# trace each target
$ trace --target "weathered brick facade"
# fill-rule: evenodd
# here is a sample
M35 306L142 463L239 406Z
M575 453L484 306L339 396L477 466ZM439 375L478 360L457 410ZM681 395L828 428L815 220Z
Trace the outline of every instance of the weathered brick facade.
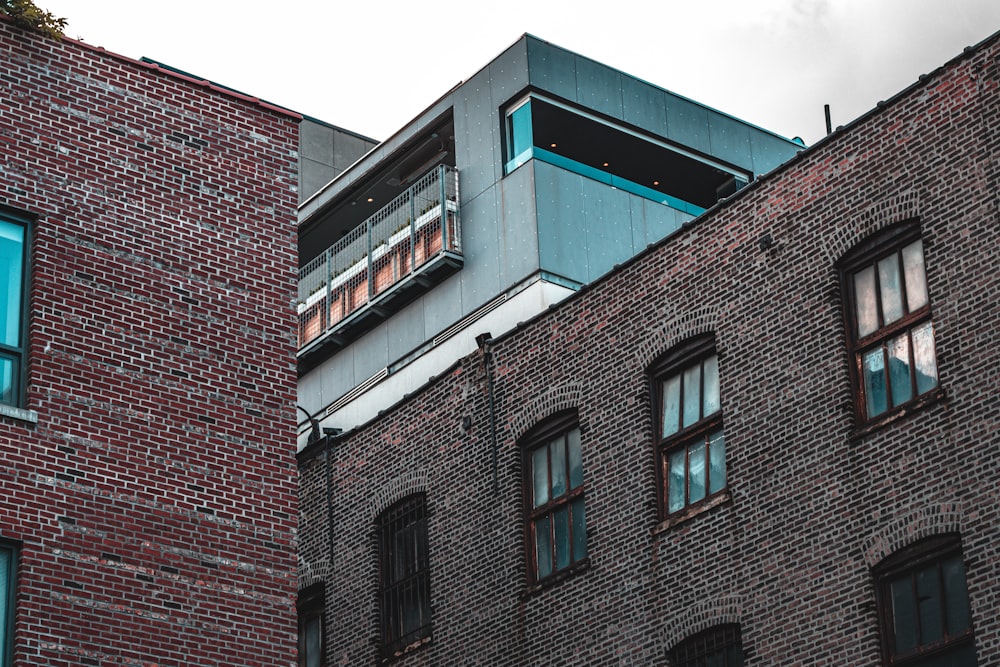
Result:
M32 226L25 418L0 416L0 541L18 548L13 665L33 665L290 665L295 663L295 380L292 299L296 274L295 235L297 118L288 112L72 40L46 40L0 22L0 203L38 218Z
M428 495L432 640L399 659L405 665L667 664L668 651L685 637L718 623L739 622L747 665L881 665L873 567L888 555L928 535L960 533L979 665L1000 665L1000 401L1000 272L998 185L1000 167L1000 37L966 53L560 305L487 345L371 423L301 453L301 585L326 582L328 664L372 664L379 643L378 578L373 521L390 504L416 491ZM942 394L875 428L859 428L854 414L838 258L869 236L903 220L918 220L924 248ZM648 368L677 344L703 332L713 334L719 359L728 484L724 501L676 525L663 525L658 514L653 412ZM520 437L540 421L566 408L576 409L582 434L589 561L583 569L537 591L527 586Z

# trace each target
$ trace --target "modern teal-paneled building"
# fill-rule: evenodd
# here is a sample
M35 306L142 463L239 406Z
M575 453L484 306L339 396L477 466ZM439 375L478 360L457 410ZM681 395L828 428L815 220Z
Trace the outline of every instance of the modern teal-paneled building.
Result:
M524 35L503 53L310 196L300 205L299 404L326 427L348 429L367 421L476 348L476 335L501 333L547 308L676 230L746 184L791 158L802 145L529 35ZM300 444L305 445L310 429L304 426Z

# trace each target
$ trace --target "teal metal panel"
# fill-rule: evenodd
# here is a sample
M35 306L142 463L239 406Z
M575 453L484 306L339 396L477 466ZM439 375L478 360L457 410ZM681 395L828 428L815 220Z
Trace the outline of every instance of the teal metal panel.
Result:
M530 84L538 88L575 102L577 93L576 72L575 68L576 56L570 52L529 37L526 41Z
M583 179L581 183L583 194L587 234L586 238L588 275L586 280L591 281L611 270L615 264L623 262L634 255L630 197L628 193L588 179Z
M683 213L674 208L656 203L639 197L638 201L642 208L644 239L641 247L637 247L637 251L646 245L659 241L680 228L682 221L694 218L689 214ZM632 206L637 207L635 198Z
M527 43L532 38L524 37L498 56L488 67L492 97L498 107L512 101L513 96L521 92L527 87L529 82L528 51Z
M306 396L303 392L301 379L299 394L301 405L313 414L352 389L358 383L366 378L356 378L355 373L353 348L349 347L327 360L317 369L313 370L307 377L319 375L322 389L315 395Z
M424 314L426 294L406 306L387 320L387 336L389 348L388 357L390 362L398 359L424 342L425 336Z
M750 142L753 159L753 172L758 175L766 173L792 158L799 151L806 147L791 144L785 139L763 132L752 132L750 136Z
M468 201L492 186L499 179L501 164L500 124L497 106L492 97L488 75L484 70L455 92L455 111L454 115L455 131L456 165L460 174L460 190L463 201Z
M388 340L386 323L382 322L369 331L350 346L354 359L354 376L361 382L388 365Z
M501 181L500 198L499 204L502 211L500 222L500 284L505 288L538 271L539 267L539 252L534 181L535 162L531 161L508 175Z
M711 154L725 161L748 169L753 163L750 147L750 129L748 125L730 117L716 114L712 114L709 118L709 123L711 142Z
M498 188L493 187L471 201L465 203L462 210L464 267L459 273L461 278L463 314L471 312L497 295L505 285L501 285L500 254L500 230L497 197Z
M622 75L619 71L581 56L576 56L576 67L577 100L584 106L598 111L615 119L623 118L622 103Z
M538 218L538 245L541 269L585 284L591 278L588 263L588 234L583 185L585 177L536 160L531 163L535 169ZM594 184L600 187L609 187L601 184Z
M680 144L705 153L711 153L711 143L708 120L709 112L706 108L689 101L681 97L668 93L664 93L666 104L667 122L670 139Z
M623 117L624 121L656 135L663 137L668 136L666 102L666 96L663 90L644 82L628 76L622 76L622 89Z
M425 339L429 339L461 318L464 313L461 296L461 281L463 269L432 289L424 299L424 305Z

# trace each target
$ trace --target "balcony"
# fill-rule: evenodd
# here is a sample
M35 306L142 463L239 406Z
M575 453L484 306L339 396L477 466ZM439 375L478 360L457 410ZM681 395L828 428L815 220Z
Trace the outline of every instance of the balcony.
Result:
M374 323L386 318L400 306L462 265L460 217L458 202L458 171L442 164L420 178L417 182L317 257L300 269L298 292L298 343L300 360L330 343L340 347Z

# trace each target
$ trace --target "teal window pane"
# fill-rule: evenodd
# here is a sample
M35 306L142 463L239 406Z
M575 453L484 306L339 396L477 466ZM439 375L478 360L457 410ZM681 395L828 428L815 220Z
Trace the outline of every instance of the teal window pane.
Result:
M532 478L533 488L533 507L539 507L549 501L549 481L548 446L542 446L535 449L531 452Z
M725 488L726 484L725 448L723 432L720 430L709 434L709 458L710 462L709 479L709 493L713 494Z
M572 555L574 563L587 557L587 543L584 498L579 498L571 504L572 526Z
M718 360L717 355L713 355L704 361L703 371L704 375L703 398L703 407L702 418L707 417L714 414L719 411L721 406L720 400Z
M685 486L686 482L685 467L686 450L682 448L671 453L670 460L668 483L668 511L673 512L678 511L684 507L685 503Z
M568 507L564 505L553 514L554 533L556 560L556 570L562 570L570 564L571 550L569 530L569 516Z
M575 489L579 487L583 484L583 477L582 460L579 429L575 428L567 433L568 455L569 463L570 489Z
M17 401L17 396L15 380L18 374L17 364L16 360L8 356L0 354L0 402L11 405L16 405Z
M689 468L688 472L689 488L688 499L690 503L694 503L704 498L706 494L706 443L702 441L689 447Z
M683 371L683 383L682 387L683 395L683 426L686 427L691 425L700 420L701 396L701 364L696 364Z
M903 314L903 306L898 254L894 253L878 262L878 274L883 314L883 324L889 324L901 318Z
M889 361L889 372L892 402L892 406L897 406L911 399L912 395L911 379L909 355L909 334L907 333L890 341L888 345Z
M5 648L7 644L7 636L6 636L10 614L12 610L8 608L8 603L10 596L11 579L12 575L12 553L7 549L0 548L0 667L5 667L6 663Z
M962 634L971 628L971 620L964 567L961 558L957 556L953 556L942 563L942 577L944 589L947 634L954 637Z
M531 109L531 105L529 101L508 115L508 157L507 172L511 171L522 164L530 158L533 144Z
M566 450L566 440L564 436L560 436L548 445L551 458L550 462L551 474L551 498L558 498L567 492L567 473Z
M936 365L936 356L932 322L927 322L912 329L912 338L914 362L916 378L917 393L922 394L934 389L938 384L938 373Z
M314 617L306 620L305 633L305 663L307 667L320 667L321 663L321 621L319 617Z
M913 312L928 304L929 300L926 285L924 259L921 240L918 240L903 248L902 252L904 276L906 291L908 311Z
M680 386L681 382L680 375L676 375L663 382L662 387L662 394L663 412L662 417L663 431L662 435L665 437L677 432L680 427L679 419L680 413Z
M24 227L10 222L0 221L0 342L11 347L20 347L22 307L21 303L24 255Z
M910 575L890 582L890 594L892 607L893 632L895 653L899 654L912 650L917 646L915 602L913 595L912 583Z
M863 368L867 413L870 418L881 414L887 410L887 390L885 382L884 352L880 346L863 355Z
M878 327L878 317L874 267L869 267L854 274L855 302L855 309L859 338L873 333Z
M550 518L546 516L538 519L535 523L535 532L536 558L538 577L540 579L547 577L552 573L552 546L550 528Z
M941 614L942 604L937 563L919 570L916 574L916 588L921 632L920 643L924 645L940 641L944 636L943 620Z

